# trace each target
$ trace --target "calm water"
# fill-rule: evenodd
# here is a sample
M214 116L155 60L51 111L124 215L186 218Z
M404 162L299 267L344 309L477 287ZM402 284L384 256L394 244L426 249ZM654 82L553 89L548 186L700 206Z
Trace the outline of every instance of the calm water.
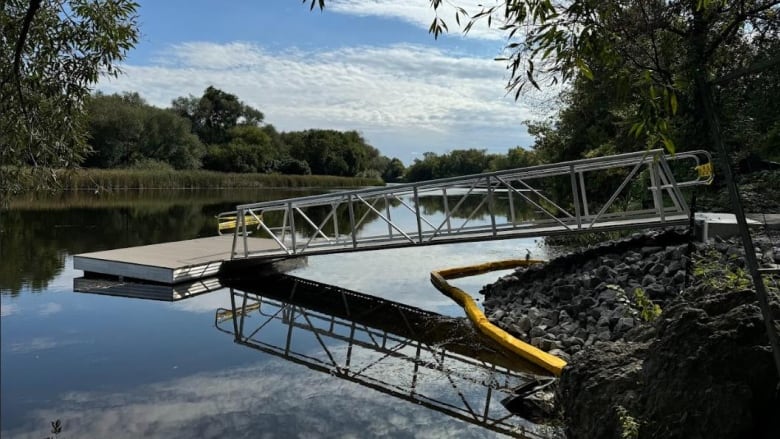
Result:
M430 270L525 255L527 248L535 258L546 256L534 240L514 240L310 257L307 264L288 274L321 283L304 285L312 296L304 300L291 277L273 282L255 277L229 281L215 291L178 301L168 302L74 292L74 280L83 274L73 269L71 255L90 251L215 235L215 215L240 203L312 194L304 191L148 192L141 193L81 194L17 201L0 216L1 384L1 437L40 438L48 435L50 420L61 419L64 426L61 437L409 437L492 437L508 429L528 426L527 422L509 413L500 403L501 391L523 382L522 368L498 353L485 351L461 316L463 311L429 284ZM333 303L344 302L343 291L325 283L386 300L350 296L350 314L322 305L320 297L334 297ZM455 281L457 285L473 294L502 273L495 273ZM437 200L427 200L426 211L437 212ZM424 311L409 311L389 301L410 305ZM397 208L392 217L402 219L405 209Z

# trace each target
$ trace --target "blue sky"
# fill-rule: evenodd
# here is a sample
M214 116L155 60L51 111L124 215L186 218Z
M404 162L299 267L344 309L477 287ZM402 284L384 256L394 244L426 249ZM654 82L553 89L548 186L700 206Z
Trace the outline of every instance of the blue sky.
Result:
M465 38L456 28L453 9L445 9L442 14L450 26L450 33L436 40L426 32L434 13L428 0L328 0L325 11L311 10L298 0L188 0L141 0L139 11L141 39L123 65L124 74L119 79L103 79L98 88L106 92L137 91L153 105L168 106L173 98L191 94L199 97L209 84L239 96L242 100L266 113L266 121L283 131L313 128L355 129L384 154L397 157L408 163L426 151L441 153L454 149L477 148L500 153L512 147L532 144L522 121L542 117L549 109L549 97L526 95L516 102L505 93L506 71L503 63L492 60L500 54L504 41L500 32L478 25Z

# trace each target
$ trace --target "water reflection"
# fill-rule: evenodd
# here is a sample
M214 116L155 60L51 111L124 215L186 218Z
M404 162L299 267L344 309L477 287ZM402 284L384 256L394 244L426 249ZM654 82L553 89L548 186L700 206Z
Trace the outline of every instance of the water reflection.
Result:
M490 341L481 337L466 319L446 317L403 304L287 275L281 275L268 278L229 280L231 308L216 310L215 328L233 336L236 343L306 367L436 411L490 430L518 437L549 437L550 429L539 427L510 412L501 402L513 399L515 390L536 379L535 373L543 372L532 365L505 354Z
M110 279L80 277L74 279L73 290L77 292L131 298L172 302L190 298L221 289L223 287L219 278L214 277L191 282L169 285L150 283L133 283Z
M66 256L80 253L182 240L215 235L217 224L216 215L244 202L310 195L323 192L315 190L296 190L263 189L259 190L237 190L121 191L97 194L87 191L78 191L59 194L30 194L11 201L10 209L0 209L0 281L0 294L18 295L25 287L36 293L46 289L50 281L62 271Z

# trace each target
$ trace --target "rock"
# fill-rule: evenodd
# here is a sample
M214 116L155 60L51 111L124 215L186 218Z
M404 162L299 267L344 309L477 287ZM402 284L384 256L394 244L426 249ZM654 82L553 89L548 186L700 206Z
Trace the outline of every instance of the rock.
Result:
M575 292L575 286L570 284L562 285L556 287L554 292L555 296L562 300L570 300Z
M546 331L547 327L545 326L533 326L529 332L529 336L533 338L538 337L540 337L546 334L548 332Z
M529 317L527 316L523 316L518 319L517 324L520 329L523 333L527 333L531 328L532 327L532 323Z
M666 288L662 285L657 283L653 283L644 287L645 292L650 299L656 300L660 300L664 298L667 294Z
M644 286L656 283L656 279L654 275L646 274L642 279L641 285Z
M615 326L614 331L615 332L621 335L631 329L635 326L635 321L633 317L624 317L620 318Z
M679 285L684 283L685 281L685 272L683 271L677 271L674 275L672 279L672 283Z
M623 429L615 407L620 406L630 415L641 421L641 438L701 438L780 437L780 425L777 421L780 405L774 389L778 379L771 352L768 348L760 311L755 301L755 294L749 291L724 293L706 290L700 297L690 297L666 309L655 325L655 335L644 342L626 342L598 343L577 353L564 370L556 398L565 415L567 438L621 437ZM696 414L680 420L683 413Z
M660 263L656 263L652 265L648 271L650 275L657 276L663 273L664 271L665 266Z
M598 302L601 303L614 303L617 297L617 292L611 289L606 289L599 294L598 298Z
M679 260L673 260L668 264L667 268L667 272L673 274L683 270L683 266Z
M597 304L597 300L590 296L586 296L581 298L580 305L580 309L589 309L593 307Z
M492 313L489 317L489 320L496 322L500 321L506 314L506 313L503 309L498 309Z
M584 288L589 289L593 288L594 284L593 283L593 278L589 275L585 274L587 275L582 275L579 279L579 281L582 285Z
M654 254L663 250L663 248L658 246L647 246L641 248L641 253L643 257L646 257L652 254Z

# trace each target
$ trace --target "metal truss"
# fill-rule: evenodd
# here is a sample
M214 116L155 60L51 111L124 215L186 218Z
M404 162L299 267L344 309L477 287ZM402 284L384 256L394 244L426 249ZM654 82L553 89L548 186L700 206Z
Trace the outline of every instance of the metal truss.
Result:
M471 349L453 348L456 344L443 342L432 344L431 333L444 334L458 332L457 319L444 319L450 326L442 326L442 316L358 293L327 286L327 300L321 302L328 312L321 312L299 303L308 301L296 287L309 281L296 279L290 291L278 291L277 296L286 294L297 304L251 292L230 289L231 309L218 309L215 318L216 328L233 336L236 343L375 390L485 428L513 436L529 438L548 437L553 430L535 425L508 411L501 403L502 398L514 397L513 390L535 379L531 374L486 360L484 355L463 355ZM422 331L417 325L424 319L439 319L434 330ZM345 312L356 315L355 320L341 317ZM475 352L489 353L489 349L483 347ZM366 319L366 312L380 319ZM333 294L340 295L342 300L334 300ZM375 325L362 322L375 320ZM381 319L391 314L393 319ZM278 334L287 334L280 340ZM315 293L323 296L323 290Z
M250 204L238 205L236 211L220 213L220 231L233 227L232 258L266 257L271 258L435 244L550 235L633 228L643 228L686 224L689 210L680 188L711 183L711 155L705 151L686 152L667 157L661 149L565 162L483 174ZM638 187L651 193L652 206L618 206L617 200L625 198ZM669 163L684 160L691 162L687 169L698 171L696 177L679 183ZM543 189L553 184L572 188L567 199L554 199ZM260 248L250 245L253 228L256 236L269 239L271 245ZM586 184L592 179L600 179L598 193ZM436 210L427 209L424 201L433 199L439 204ZM602 189L607 180L617 186L609 193Z

